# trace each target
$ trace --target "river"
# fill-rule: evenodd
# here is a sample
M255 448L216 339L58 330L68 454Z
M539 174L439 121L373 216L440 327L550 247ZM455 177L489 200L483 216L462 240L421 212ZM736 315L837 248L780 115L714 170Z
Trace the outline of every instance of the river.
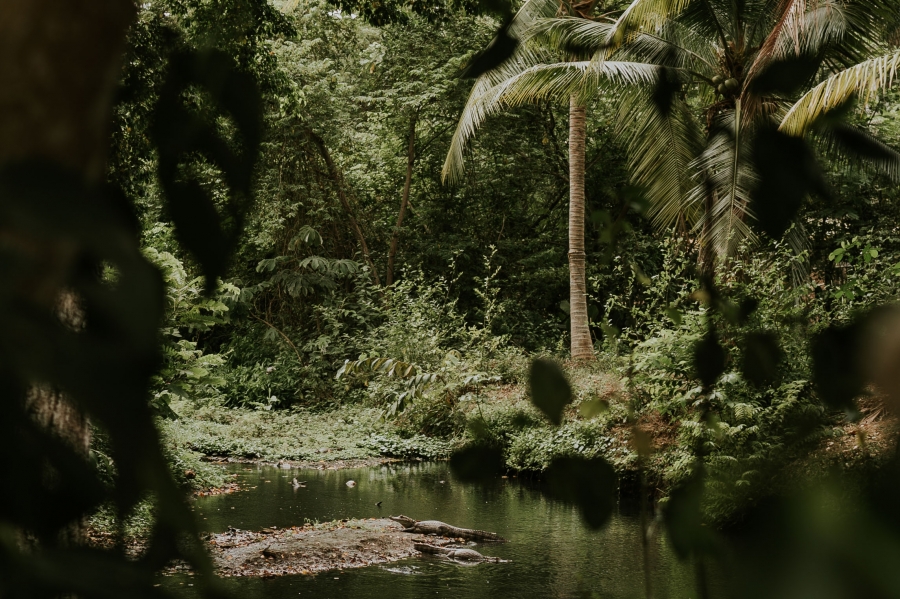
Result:
M644 598L644 574L638 514L620 508L605 528L592 532L583 525L575 508L548 499L536 482L514 478L500 479L489 485L464 484L455 479L446 463L401 463L345 470L286 470L268 466L230 465L243 491L198 499L193 507L205 530L222 533L230 526L250 530L301 525L306 521L321 522L344 518L367 518L403 514L420 520L437 519L462 527L494 531L509 539L509 543L480 545L477 549L486 555L499 557L509 562L463 565L434 558L412 558L390 564L329 572L313 576L290 576L268 579L231 578L226 581L240 599L276 599L311 597L326 599L369 597L392 599L436 598L495 599L532 598ZM660 534L655 536L650 547L653 596L657 598L695 597L692 568L678 561ZM190 578L179 576L166 579L165 586L188 589ZM306 488L294 489L290 481L295 477L306 482Z

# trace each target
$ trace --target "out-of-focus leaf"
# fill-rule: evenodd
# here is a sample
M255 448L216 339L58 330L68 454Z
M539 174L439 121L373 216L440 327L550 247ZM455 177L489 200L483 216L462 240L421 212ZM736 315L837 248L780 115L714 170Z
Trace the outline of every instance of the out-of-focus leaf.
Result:
M601 414L609 410L609 402L602 399L595 399L582 402L578 407L579 408L579 412L583 418L589 419Z
M812 341L813 379L820 398L831 408L848 410L854 408L853 399L863 391L864 379L859 359L861 328L858 322L842 326L832 325L814 337Z
M666 314L676 327L680 327L683 321L681 312L676 308L671 306L665 309Z
M748 297L741 300L739 304L739 324L745 324L749 318L756 310L760 302L756 298Z
M694 364L695 370L705 388L713 385L721 374L725 371L726 355L725 351L721 346L715 333L711 331L701 340L696 345L694 349Z
M838 122L823 129L822 134L836 146L843 154L875 166L895 179L900 179L900 153L862 129Z
M885 404L895 413L900 413L900 307L893 305L874 310L867 316L861 343L861 362L865 370L865 378L875 384L888 400ZM896 493L900 498L900 487Z
M804 88L817 73L821 60L818 56L806 54L798 56L792 56L788 58L771 62L757 75L751 79L751 91L756 94L761 95L776 93L786 95L791 95Z
M509 35L509 29L512 21L509 17L498 30L495 37L486 49L476 55L471 62L461 74L462 78L476 78L498 67L512 56L519 44L518 40Z
M475 443L457 451L452 456L450 462L451 471L462 481L471 482L481 482L495 478L502 472L504 465L502 452L498 449Z
M745 378L754 385L761 386L770 383L776 379L779 365L782 359L782 352L777 339L772 332L753 332L745 336L743 349L742 372Z
M674 69L663 67L658 68L658 78L653 88L651 96L651 100L654 106L663 118L668 117L672 110L673 103L677 94L681 93L682 87L682 83Z
M757 132L752 142L751 155L758 177L758 182L751 194L751 209L760 228L774 239L780 239L793 221L805 196L814 193L830 199L830 192L822 172L805 140L782 133L773 127L764 127Z
M199 262L205 274L207 293L215 287L216 278L224 274L231 253L236 247L246 214L252 201L252 178L262 134L261 127L262 102L255 82L249 75L238 72L230 58L222 52L210 51L177 53L171 58L168 74L155 109L152 137L159 153L159 175L169 214L173 221L179 241ZM202 154L221 170L229 192L224 215L220 215L210 194L197 181L186 179L181 167L193 160L193 154ZM194 86L201 88L211 96L217 110L229 116L238 129L238 138L229 143L219 135L212 116L201 114L186 107L182 98L184 92ZM232 150L236 144L241 151Z
M529 385L532 403L541 410L550 421L556 425L561 424L563 411L566 405L570 403L573 397L571 388L562 370L555 362L545 359L537 359L532 362L529 379Z
M193 518L171 476L161 449L147 395L148 381L159 363L158 328L162 314L163 292L161 273L142 255L133 221L121 205L121 195L87 185L80 177L51 164L33 161L0 167L0 228L5 232L0 248L0 396L8 401L0 429L0 444L15 443L13 452L25 454L4 471L4 479L17 482L0 500L0 521L25 530L51 545L61 532L103 501L112 501L123 514L150 491L156 497L158 530L180 542L164 544L153 542L147 555L155 557L134 567L148 580L155 568L181 556L203 577L211 576L211 564L197 541L187 542L197 532ZM119 471L113 489L106 489L89 463L75 448L37 428L24 409L26 389L39 380L48 394L64 390L69 401L107 431L111 455ZM83 591L74 575L67 577L66 586L47 589L53 596ZM97 273L102 263L116 271L115 285L106 284ZM59 301L70 296L72 316L60 317ZM35 555L32 563L40 563L43 555ZM29 576L41 578L41 573L33 570Z
M692 555L708 553L714 549L716 540L713 532L703 524L701 503L704 489L704 479L701 470L694 473L684 482L672 491L663 511L663 518L671 543L679 558L685 559Z
M579 509L583 519L590 528L598 529L607 523L612 513L615 503L617 484L615 471L603 458L559 457L552 461L546 472L547 484L552 495L559 500L576 505Z

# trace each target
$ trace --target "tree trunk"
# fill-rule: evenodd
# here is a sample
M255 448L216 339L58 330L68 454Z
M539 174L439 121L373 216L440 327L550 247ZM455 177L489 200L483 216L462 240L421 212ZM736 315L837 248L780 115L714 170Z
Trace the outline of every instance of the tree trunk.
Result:
M570 99L569 168L570 201L569 212L569 246L570 294L571 354L573 360L589 360L593 358L593 348L589 326L586 292L586 287L584 231L585 215L585 192L584 188L585 164L586 107L573 95Z
M386 286L392 286L394 275L394 265L399 239L400 231L408 205L411 186L411 182L415 157L415 133L418 114L416 111L411 118L409 129L406 175L397 222L392 235L388 258L388 262L386 276Z
M371 258L365 238L351 207L348 199L345 194L340 174L323 139L310 128L306 127L306 135L313 141L326 164L329 174L332 179L337 191L342 206L347 214L351 227L361 247L365 261L372 271L373 280L379 288L381 285L377 270Z

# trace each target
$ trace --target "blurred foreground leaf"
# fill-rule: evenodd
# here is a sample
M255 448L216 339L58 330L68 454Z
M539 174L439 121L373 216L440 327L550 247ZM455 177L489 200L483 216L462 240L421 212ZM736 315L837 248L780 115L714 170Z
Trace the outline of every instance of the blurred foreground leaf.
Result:
M224 275L230 256L235 249L252 199L252 179L262 135L261 125L262 103L255 81L248 75L237 71L233 62L224 52L211 51L179 53L172 57L166 81L161 91L155 111L152 136L159 153L159 176L170 216L174 224L179 241L199 262L205 275L207 293L215 287L217 277ZM189 178L184 167L196 160L197 155L203 156L220 170L228 189L228 198L221 215L212 196L198 181ZM185 107L184 94L193 88L200 88L212 98L216 114L207 114ZM234 140L225 140L215 122L215 116L227 115L238 129Z
M753 385L762 386L775 380L778 373L778 368L782 358L782 352L775 335L769 332L754 332L746 335L744 341L742 365L741 366L744 377Z
M597 530L608 522L615 505L617 482L615 471L610 464L601 458L559 457L552 461L546 472L546 479L551 495L557 499L577 506L587 526Z
M529 385L532 403L541 410L552 423L556 425L561 424L563 411L566 405L571 402L573 397L571 388L562 370L555 362L545 359L537 359L532 362L529 379Z
M692 555L709 553L714 549L716 542L715 534L704 525L702 514L702 501L704 490L704 477L702 471L698 469L688 479L673 490L664 508L663 518L671 543L680 559L685 559Z
M854 408L853 400L864 390L864 377L859 360L861 327L857 322L842 326L832 325L814 337L812 341L813 378L817 391L823 402L831 408L849 410Z
M502 472L504 465L503 453L498 449L477 444L468 446L455 452L451 457L450 463L451 471L461 480L467 482L482 482L496 478Z
M725 370L726 355L725 351L720 345L717 337L712 330L704 338L697 343L694 349L694 365L696 373L705 387L711 387Z

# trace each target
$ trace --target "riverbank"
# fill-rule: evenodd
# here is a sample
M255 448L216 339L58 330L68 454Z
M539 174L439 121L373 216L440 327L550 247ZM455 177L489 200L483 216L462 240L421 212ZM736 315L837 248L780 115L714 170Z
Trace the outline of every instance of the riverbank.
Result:
M636 409L623 378L602 365L566 365L574 396L559 427L551 425L530 403L526 385L520 382L484 386L456 406L465 419L465 428L449 438L439 438L418 434L410 435L393 421L383 419L381 409L349 404L332 411L294 409L269 411L227 407L210 403L197 405L185 401L172 404L180 419L160 422L163 436L177 475L186 487L198 492L215 492L228 483L213 463L244 462L275 464L298 468L329 469L375 465L394 460L441 460L475 437L503 450L508 473L540 473L558 456L602 457L612 464L626 488L637 486L641 467L646 486L653 496L660 499L684 474L693 459L689 437L696 430L683 414L666 414L649 404ZM792 446L774 458L780 459L788 480L811 479L837 468L850 471L865 470L892 450L897 434L894 419L882 409L876 397L861 399L862 418L852 424L835 415L832 424L823 424L805 443ZM740 451L750 451L755 438L747 436L746 449L735 443L726 460L742 459ZM732 425L726 434L741 432L746 425ZM757 497L766 491L758 479ZM772 488L779 483L774 479L765 485Z
M560 426L551 426L530 401L525 382L518 380L481 386L454 406L465 425L453 435L442 438L411 433L401 420L382 418L382 409L350 404L331 411L303 409L270 410L227 407L214 402L198 403L183 401L172 403L180 418L159 422L176 478L196 496L235 491L220 465L235 461L324 470L380 465L391 461L442 460L475 437L502 450L508 475L540 475L557 456L604 457L619 474L621 496L637 496L642 490L653 500L661 500L692 468L698 428L688 408L661 410L658 402L634 402L631 393L642 393L611 365L598 362L586 365L564 364L574 394ZM876 396L861 398L862 417L852 424L836 414L805 433L806 438L789 444L765 431L765 419L725 422L722 417L706 441L712 449L706 462L716 481L706 499L705 510L713 522L733 521L761 498L801 484L810 484L836 470L862 477L889 456L897 438L896 420L882 408ZM106 520L99 520L97 530L106 531Z

